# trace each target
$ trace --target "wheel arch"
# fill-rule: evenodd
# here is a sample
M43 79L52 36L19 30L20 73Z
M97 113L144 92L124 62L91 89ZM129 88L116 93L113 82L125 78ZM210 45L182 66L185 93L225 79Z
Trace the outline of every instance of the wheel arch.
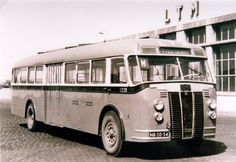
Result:
M99 121L98 129L98 133L99 137L101 135L101 131L102 121L105 115L108 111L114 111L117 115L119 118L121 123L122 131L123 135L122 133L123 140L125 140L125 129L123 120L123 116L119 111L114 105L108 104L110 105L106 105L102 110L100 114Z
M29 104L33 104L34 107L34 105L32 99L28 99L25 105L25 113L24 118L26 118L26 115Z

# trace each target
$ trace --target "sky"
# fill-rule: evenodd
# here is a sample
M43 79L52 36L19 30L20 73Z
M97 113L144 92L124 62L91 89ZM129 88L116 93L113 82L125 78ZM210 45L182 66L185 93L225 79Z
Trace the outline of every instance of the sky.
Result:
M199 0L200 9L198 17L190 18L192 4L196 0L0 0L0 82L11 78L11 69L16 62L21 59L28 56L37 55L37 52L51 50L80 44L81 43L89 43L100 42L106 39L112 39L143 32L167 27L164 22L165 18L165 10L168 10L171 21L169 26L218 16L231 13L236 12L236 0ZM182 19L179 23L177 18L176 7L183 4ZM102 32L106 34L98 34Z

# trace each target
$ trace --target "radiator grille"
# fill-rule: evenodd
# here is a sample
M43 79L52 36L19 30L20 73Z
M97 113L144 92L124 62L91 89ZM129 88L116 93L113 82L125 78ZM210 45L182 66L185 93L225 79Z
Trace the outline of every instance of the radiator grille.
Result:
M181 110L179 94L178 92L171 92L173 93L169 93L170 110L171 112L171 123L172 127L171 128L172 139L181 139L182 137L182 125L181 114Z
M183 120L182 113L182 106L180 100L181 102L181 96L179 92L169 92L169 98L171 121L171 129L172 139L175 140L182 139L183 133L182 135L183 130L182 126L183 124L182 118ZM194 115L194 119L192 119L194 123L193 132L193 138L202 138L203 134L203 117L204 119L203 112L203 96L202 92L194 92L193 95L193 100L192 102Z
M193 135L194 138L202 138L203 134L203 123L204 125L203 120L204 116L203 115L204 111L203 113L203 96L201 92L198 92L194 93L194 100L195 98L194 106L195 120L195 124L194 128L195 127Z

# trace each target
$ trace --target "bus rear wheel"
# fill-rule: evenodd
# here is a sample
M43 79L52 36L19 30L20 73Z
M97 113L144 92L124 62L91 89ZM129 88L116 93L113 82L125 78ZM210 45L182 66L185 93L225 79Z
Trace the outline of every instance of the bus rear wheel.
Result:
M31 131L33 132L36 131L36 127L37 123L35 119L36 115L35 117L35 112L34 107L32 103L30 103L27 108L26 114L26 118L27 128Z
M102 122L101 132L102 140L104 148L108 154L112 155L117 156L121 153L122 146L123 144L123 132L120 119L114 111L108 111L105 115Z

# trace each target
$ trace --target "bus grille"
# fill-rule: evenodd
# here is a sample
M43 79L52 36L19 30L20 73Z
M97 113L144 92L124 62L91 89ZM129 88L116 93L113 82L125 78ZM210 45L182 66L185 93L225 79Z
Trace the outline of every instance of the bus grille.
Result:
M194 105L195 121L195 127L193 135L194 138L202 138L203 134L203 112L204 114L203 109L203 96L201 92L197 92L195 93L194 94L195 103Z
M182 126L187 124L183 122L184 117L181 115L184 114L183 109L183 108L185 105L181 105L181 103L183 104L183 102L181 98L181 93L177 92L171 92L167 95L169 95L169 99L171 118L171 129L172 139L175 140L181 139L184 138L185 134L183 130L185 130L186 129ZM190 115L195 118L191 121L194 122L194 127L192 127L192 138L202 138L203 134L203 96L202 92L194 92L193 94L191 106L193 107L193 111L194 115ZM190 135L186 135L187 138Z
M181 139L182 137L182 128L181 111L180 100L179 93L177 92L172 92L174 93L169 93L170 110L171 114L171 127L172 125L171 129L172 139Z

